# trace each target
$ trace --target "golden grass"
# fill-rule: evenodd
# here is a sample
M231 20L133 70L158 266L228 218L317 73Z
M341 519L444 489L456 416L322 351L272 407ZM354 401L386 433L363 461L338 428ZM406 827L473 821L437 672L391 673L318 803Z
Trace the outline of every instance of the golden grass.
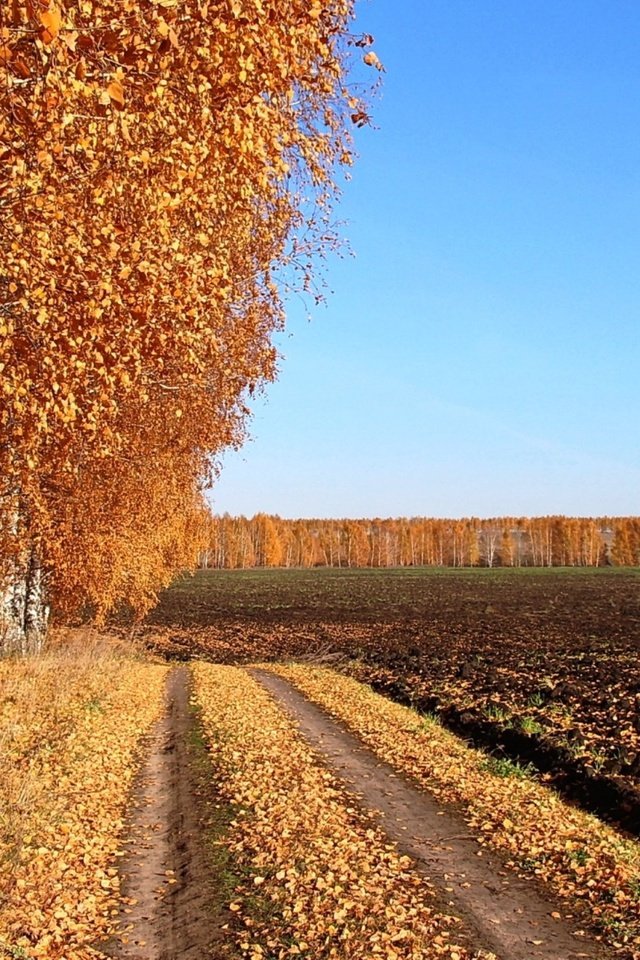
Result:
M108 934L119 886L114 864L139 741L161 710L165 668L125 658L120 644L91 632L77 631L57 638L49 651L37 657L0 661L0 753L4 761L0 786L0 946L7 955L73 959L94 956L93 945Z

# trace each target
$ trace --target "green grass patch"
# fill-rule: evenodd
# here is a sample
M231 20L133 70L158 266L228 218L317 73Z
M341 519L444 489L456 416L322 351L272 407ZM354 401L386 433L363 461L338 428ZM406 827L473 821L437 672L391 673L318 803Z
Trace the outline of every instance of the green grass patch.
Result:
M522 732L530 736L538 736L544 732L544 727L534 717L525 716L518 719L518 727Z
M482 768L493 775L503 778L528 779L532 779L537 772L535 767L531 764L521 764L516 761L501 757L488 756L482 764Z
M210 880L211 908L219 914L234 928L234 916L228 908L234 899L236 890L243 880L243 873L225 842L232 823L238 813L233 805L220 799L220 793L217 788L221 775L212 763L201 719L201 710L197 704L190 703L191 723L188 733L188 743L189 759L196 779L198 791L204 799L206 815L201 827ZM224 957L233 960L241 955L230 936L224 947Z

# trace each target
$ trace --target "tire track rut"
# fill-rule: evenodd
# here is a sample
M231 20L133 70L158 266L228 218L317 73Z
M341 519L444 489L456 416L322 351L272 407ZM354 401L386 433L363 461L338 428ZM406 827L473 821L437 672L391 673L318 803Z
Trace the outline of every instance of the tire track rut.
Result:
M222 927L229 917L216 896L215 877L206 848L207 833L214 788L211 770L202 769L201 757L195 757L194 738L197 734L197 721L190 707L190 676L187 666L172 669L167 680L165 714L149 736L147 756L137 780L130 816L127 850L120 867L123 902L120 917L120 939L108 953L118 960L220 960L231 955L228 934Z

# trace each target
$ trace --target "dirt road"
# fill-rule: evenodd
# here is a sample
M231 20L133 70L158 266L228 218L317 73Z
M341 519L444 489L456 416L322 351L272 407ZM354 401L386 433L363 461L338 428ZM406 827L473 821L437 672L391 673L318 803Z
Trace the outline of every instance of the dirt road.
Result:
M482 949L504 960L605 960L612 955L585 934L575 934L579 922L566 917L566 906L545 900L533 885L522 880L476 842L464 820L394 772L347 731L282 679L266 671L254 669L249 672L269 691L280 707L293 717L301 733L315 750L319 759L344 785L348 795L378 821L386 833L438 890L438 905L443 912L460 917L462 939L471 951ZM229 919L219 871L211 859L211 833L215 812L215 780L201 738L198 720L190 704L190 683L188 666L172 669L167 684L166 713L149 737L147 758L138 780L130 819L128 851L121 864L123 901L120 939L106 952L118 960L221 960L235 956L232 933L225 928Z
M449 912L461 917L474 939L474 946L492 950L503 960L573 960L577 958L598 958L608 956L599 945L573 933L579 923L551 917L552 913L566 912L566 908L543 899L531 884L521 880L476 843L463 819L448 812L429 795L408 783L361 744L358 740L281 678L262 670L250 671L296 721L301 732L334 774L338 775L365 808L379 812L379 824L400 849L414 860L416 868L428 876L446 897Z
M165 715L149 737L147 758L138 780L130 819L128 851L121 865L122 888L125 900L121 916L122 940L108 952L120 960L211 960L228 956L225 933L221 928L227 918L221 910L206 846L206 838L211 816L210 800L212 789L211 779L205 784L207 773L197 747L197 723L189 702L189 674L187 666L172 669L168 677Z

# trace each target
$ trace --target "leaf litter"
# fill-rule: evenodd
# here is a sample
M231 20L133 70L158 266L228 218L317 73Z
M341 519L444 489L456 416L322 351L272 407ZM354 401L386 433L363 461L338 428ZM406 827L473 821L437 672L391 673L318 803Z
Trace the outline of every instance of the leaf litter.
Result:
M61 652L38 658L0 663L0 748L3 758L3 775L0 779L0 955L57 960L88 960L102 955L98 945L111 934L119 897L119 878L116 866L121 850L124 817L137 762L139 741L161 711L166 667L89 652L80 656L76 650L73 656Z
M437 911L432 886L412 869L410 858L401 856L379 828L352 806L332 774L322 767L293 724L256 681L239 668L194 663L195 691L214 764L226 773L220 788L237 812L226 841L244 872L230 907L243 925L237 939L243 955L251 960L297 957L367 959L380 956L389 960L470 960L470 951L456 943L456 918Z

